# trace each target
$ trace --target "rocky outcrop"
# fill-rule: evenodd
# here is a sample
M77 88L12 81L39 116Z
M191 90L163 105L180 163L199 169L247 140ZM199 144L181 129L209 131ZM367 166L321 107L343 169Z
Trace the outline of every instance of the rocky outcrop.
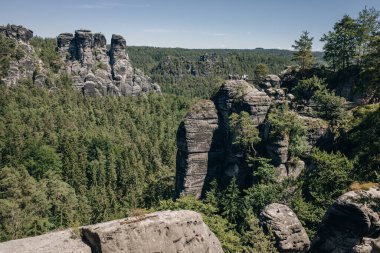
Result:
M271 103L270 99L265 92L260 91L250 84L243 80L227 80L220 88L214 97L213 100L220 115L224 129L228 129L228 117L233 113L239 113L245 111L249 113L251 117L253 124L257 126L262 123L265 119Z
M10 38L14 39L15 46L19 52L17 57L11 60L9 64L7 75L0 80L6 85L9 86L14 86L21 80L25 79L29 79L33 81L37 86L42 87L46 87L46 76L44 73L44 67L42 61L37 59L38 58L33 47L29 44L31 39L33 36L33 32L30 30L21 26L11 25L5 26L0 26L0 33L2 33L6 36Z
M77 30L74 35L70 33L62 33L57 38L57 49L62 59L65 63L65 71L73 77L75 87L80 90L85 94L93 96L100 95L138 95L144 92L160 92L160 87L151 81L149 77L145 76L143 72L133 67L126 52L126 40L120 35L113 35L111 41L111 46L109 51L107 51L106 43L106 39L103 34L97 33L93 34L90 30Z
M195 212L183 210L181 211L167 211L157 212L145 215L107 222L83 227L75 233L71 230L65 230L34 237L27 238L0 243L0 253L34 253L36 252L47 253L123 253L168 252L168 253L187 252L207 253L211 252L216 253L221 253L223 252L220 242L203 221L201 215Z
M45 234L40 236L32 237L21 239L0 243L0 252L3 253L37 253L35 252L44 253L92 253L91 248L87 244L83 242L79 236L79 230L77 235L70 229L66 230Z
M209 178L213 178L219 166L222 153L221 146L215 143L218 127L218 117L216 109L212 101L207 100L203 100L194 105L181 123L177 133L177 160L176 183L176 195L192 195L199 199L204 191L204 187Z
M340 196L337 200L329 209L326 213L312 246L313 251L323 253L354 252L367 253L380 252L380 220L379 216L380 204L380 188L374 187L367 190L350 191Z
M108 222L82 228L83 236L91 247L94 253L134 253L157 252L195 252L204 253L208 252L221 253L223 252L219 241L203 221L201 215L192 211L166 211L162 212L158 212L142 216Z
M8 24L7 26L0 26L0 33L2 33L8 37L11 38L21 41L25 43L29 43L33 36L33 31L30 30L22 26L20 26Z
M236 113L239 114L244 111L248 113L250 116L252 124L257 127L263 123L265 119L271 103L270 99L265 92L260 91L244 80L227 80L220 88L213 98L219 117L219 126L221 134L223 137L221 144L224 149L224 158L222 162L222 173L218 176L221 180L222 185L227 185L233 177L235 177L239 186L242 187L246 187L250 177L250 172L245 160L240 153L233 149L232 142L233 142L229 127L229 118L232 113Z
M329 123L324 120L319 118L303 116L299 116L299 117L304 123L308 130L306 137L310 148L317 145L321 144L321 143L326 135L328 130L328 124Z
M310 241L306 232L295 213L287 206L280 204L274 203L265 207L260 216L261 223L268 232L271 231L274 236L276 241L276 245L280 253L301 253L305 252L309 249L310 245Z

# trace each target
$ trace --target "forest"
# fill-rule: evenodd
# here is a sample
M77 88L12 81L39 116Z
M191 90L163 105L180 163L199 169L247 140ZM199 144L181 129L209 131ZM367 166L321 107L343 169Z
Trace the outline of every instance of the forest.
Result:
M201 213L206 223L219 239L225 252L277 252L272 237L262 229L258 217L262 209L268 204L275 202L287 203L295 212L311 238L315 235L327 208L343 193L356 188L364 189L378 184L380 180L380 35L379 11L365 8L355 18L345 15L320 40L325 43L323 52L311 52L313 40L306 30L293 44L294 51L261 49L247 50L157 48L131 46L126 49L134 64L162 86L162 94L145 94L135 97L96 97L84 96L72 88L72 78L66 75L57 76L59 66L55 40L36 37L31 41L38 55L51 72L51 83L58 87L54 91L34 86L31 80L23 80L14 88L0 84L0 241L22 238L68 227L74 227L161 210L191 209ZM176 160L176 135L179 124L191 106L201 99L212 97L229 74L248 75L249 82L258 83L268 74L278 74L289 65L299 69L297 82L288 84L288 90L294 94L298 105L317 107L313 113L328 125L330 136L329 143L307 151L304 137L307 130L288 106L279 106L269 111L268 120L275 135L287 135L290 139L290 152L293 159L306 159L314 166L314 170L305 170L298 179L288 179L279 183L276 179L276 169L268 158L255 155L266 144L249 122L249 114L231 114L229 127L234 136L234 148L240 150L252 171L253 185L241 190L234 179L224 188L216 181L212 182L201 201L189 196L174 199ZM11 60L20 58L22 53L11 40L0 34L0 78L5 76ZM353 95L343 98L339 92L347 80L354 80ZM352 107L344 108L346 101L354 103Z

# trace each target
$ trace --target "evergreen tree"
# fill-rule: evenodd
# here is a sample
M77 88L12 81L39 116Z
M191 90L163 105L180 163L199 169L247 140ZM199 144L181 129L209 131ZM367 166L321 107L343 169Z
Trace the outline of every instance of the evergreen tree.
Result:
M309 69L315 61L312 51L312 45L313 37L309 37L309 33L308 31L304 31L301 35L299 40L295 40L295 44L291 46L297 51L295 52L294 52L292 60L299 64L302 70Z
M231 181L227 189L225 190L224 197L221 202L222 207L223 211L222 212L222 216L226 217L231 223L238 224L238 221L241 219L243 211L243 204L242 199L240 196L240 191L236 183L236 181L235 176Z
M326 61L330 63L334 71L339 70L345 69L351 66L356 56L358 42L358 38L357 34L358 28L356 21L346 14L339 22L335 23L333 30L322 36L321 41L325 43L324 47L325 55L324 57Z
M269 74L269 69L267 65L262 63L256 65L254 73L256 81L259 82L267 75Z

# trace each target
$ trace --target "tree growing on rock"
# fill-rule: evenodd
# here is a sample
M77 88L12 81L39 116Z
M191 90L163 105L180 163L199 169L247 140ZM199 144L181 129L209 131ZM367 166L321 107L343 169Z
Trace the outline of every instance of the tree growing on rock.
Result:
M299 64L302 70L308 69L314 64L315 60L315 59L312 52L312 45L313 37L310 37L308 31L303 31L299 39L300 40L295 40L295 44L291 46L297 51L295 52L294 52L292 60L298 64Z

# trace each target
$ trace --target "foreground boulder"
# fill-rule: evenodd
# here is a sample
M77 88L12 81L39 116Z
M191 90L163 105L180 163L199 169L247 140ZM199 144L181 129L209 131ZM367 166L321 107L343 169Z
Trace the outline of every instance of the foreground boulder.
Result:
M8 242L0 243L0 252L3 253L63 253L92 253L91 248L81 240L82 239L71 230L62 230L64 231L54 232L50 233L39 236L9 241Z
M337 200L329 209L326 213L318 232L317 237L313 243L312 249L316 252L326 253L351 252L365 253L380 252L380 220L379 216L380 204L380 188L373 187L367 190L350 191L340 196Z
M267 231L272 231L274 236L276 240L276 245L280 253L301 253L305 252L309 249L310 245L310 241L308 236L306 232L295 213L287 206L280 204L274 203L265 207L260 216L261 223Z
M49 233L44 235L5 242L0 244L0 252L3 253L106 253L135 253L156 252L175 253L179 252L216 253L223 253L220 242L203 221L201 215L193 211L181 210L183 211L167 211L157 212L145 215L107 222L84 227L75 233L71 230L66 230Z
M163 211L142 216L113 221L89 226L82 229L83 236L95 253L134 253L157 252L175 252L219 253L223 252L219 241L203 221L200 214L192 211Z
M179 126L177 134L177 148L178 146L177 157L176 186L176 195L192 195L199 199L203 192L205 184L209 178L212 178L218 168L218 161L221 155L221 145L217 145L215 142L216 131L218 130L218 117L216 109L212 101L206 100L202 100L193 106Z

